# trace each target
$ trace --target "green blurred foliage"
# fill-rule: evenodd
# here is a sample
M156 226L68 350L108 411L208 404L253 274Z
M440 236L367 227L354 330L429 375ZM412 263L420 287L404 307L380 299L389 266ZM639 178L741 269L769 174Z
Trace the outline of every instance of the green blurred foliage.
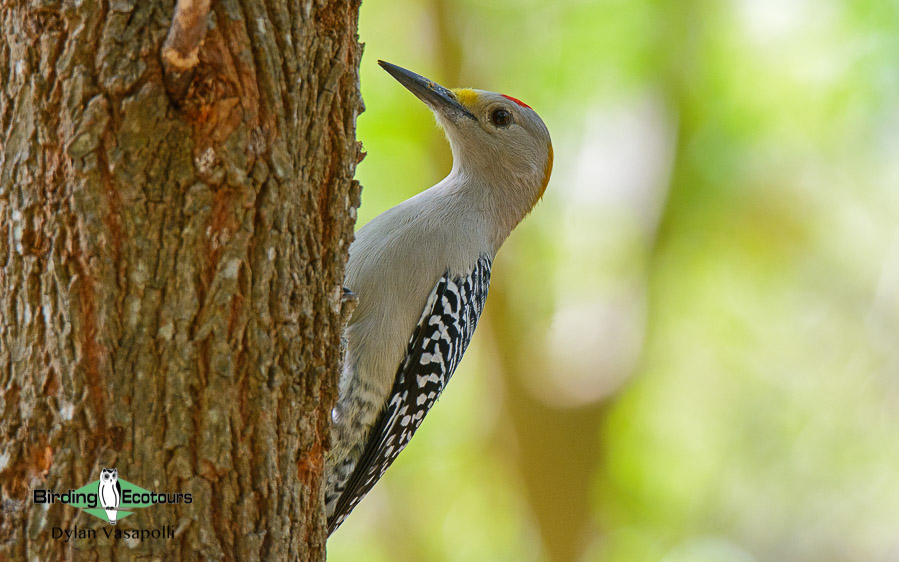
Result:
M735 0L457 1L365 1L362 6L359 37L367 44L361 74L367 110L359 119L359 136L370 156L358 167L364 195L358 225L441 179L450 168L449 150L427 109L375 65L385 58L448 85L496 90L523 99L542 115L554 137L555 172L544 200L507 242L497 259L487 307L476 336L453 382L403 455L329 542L330 560L814 561L899 560L899 89L899 4L892 0Z

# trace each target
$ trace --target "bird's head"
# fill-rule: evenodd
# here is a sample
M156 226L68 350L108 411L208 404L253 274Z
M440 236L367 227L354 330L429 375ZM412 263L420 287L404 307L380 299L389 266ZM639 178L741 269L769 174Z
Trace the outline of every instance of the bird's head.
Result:
M482 179L488 188L512 191L502 194L506 198L519 200L526 206L522 210L526 214L543 195L552 170L553 154L549 132L542 120L532 108L516 98L498 93L473 89L448 89L422 76L384 61L378 61L384 69L432 109L448 137L454 157L454 173ZM523 214L514 221L523 219Z

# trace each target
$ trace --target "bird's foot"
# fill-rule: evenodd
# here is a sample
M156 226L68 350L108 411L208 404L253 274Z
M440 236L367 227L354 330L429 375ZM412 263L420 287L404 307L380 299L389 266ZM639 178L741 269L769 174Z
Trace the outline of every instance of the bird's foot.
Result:
M354 292L344 286L340 302L340 315L342 324L346 325L350 318L358 303L358 297Z

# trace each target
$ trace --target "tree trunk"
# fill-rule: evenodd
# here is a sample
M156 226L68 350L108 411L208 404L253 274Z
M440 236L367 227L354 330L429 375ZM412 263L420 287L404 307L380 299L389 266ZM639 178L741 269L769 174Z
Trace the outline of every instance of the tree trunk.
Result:
M0 559L123 558L323 559L326 533L321 504L322 470L340 359L340 290L360 192L352 176L361 153L355 140L355 117L363 109L358 89L357 3L302 0L205 0L34 1L2 2L0 56L0 320ZM35 503L34 489L64 493L98 479L102 468L116 467L121 479L153 492L191 494L192 503L156 504L112 525L73 506ZM174 536L152 539L106 538L104 530L166 529ZM94 530L96 538L53 538L54 530Z

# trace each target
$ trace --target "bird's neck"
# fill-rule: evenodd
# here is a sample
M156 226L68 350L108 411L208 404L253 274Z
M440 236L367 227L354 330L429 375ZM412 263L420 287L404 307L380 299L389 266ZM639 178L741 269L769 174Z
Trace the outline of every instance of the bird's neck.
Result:
M507 174L474 173L455 163L453 169L444 182L449 196L455 198L468 209L476 209L480 219L484 221L492 253L497 251L512 231L532 209L541 193L541 186L531 185L527 178L515 177Z

